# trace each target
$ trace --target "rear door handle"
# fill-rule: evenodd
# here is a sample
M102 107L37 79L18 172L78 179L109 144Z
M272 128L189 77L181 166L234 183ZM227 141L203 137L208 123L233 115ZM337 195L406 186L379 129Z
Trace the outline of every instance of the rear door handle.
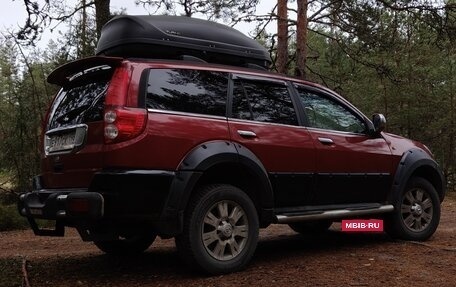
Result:
M318 139L320 142L321 143L325 145L333 145L334 143L334 141L333 140L329 138L319 137Z
M240 130L237 131L240 136L247 138L252 138L257 137L256 133L252 131Z

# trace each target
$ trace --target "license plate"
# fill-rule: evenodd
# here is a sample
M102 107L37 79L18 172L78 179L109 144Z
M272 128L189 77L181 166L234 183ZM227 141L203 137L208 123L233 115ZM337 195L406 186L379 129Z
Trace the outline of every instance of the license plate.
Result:
M30 209L30 214L33 215L43 215L43 213L41 209L31 208Z
M47 132L45 138L45 151L46 155L53 154L57 154L70 153L78 150L83 147L87 133L88 127L84 124L79 124L81 125L69 126L67 127L54 129Z
M53 135L48 137L46 149L48 153L63 151L71 150L74 148L75 144L75 131L72 132L63 134L59 134Z

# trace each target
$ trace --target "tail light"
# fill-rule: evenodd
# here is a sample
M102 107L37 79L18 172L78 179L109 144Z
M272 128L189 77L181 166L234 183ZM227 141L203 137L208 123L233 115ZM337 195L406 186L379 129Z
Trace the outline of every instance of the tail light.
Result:
M125 67L118 67L115 71L111 79L110 85L109 85L105 101L106 105L110 105L121 106L125 104L125 100L127 96L130 79L130 71Z
M109 106L105 106L104 122L105 124L104 129L105 142L109 143L120 142L134 138L141 134L145 128L147 116L147 111L144 109Z
M127 96L130 79L130 71L125 67L118 67L114 73L106 95L104 118L104 134L106 143L113 143L128 140L136 137L142 133L146 125L147 113L146 109L124 107Z

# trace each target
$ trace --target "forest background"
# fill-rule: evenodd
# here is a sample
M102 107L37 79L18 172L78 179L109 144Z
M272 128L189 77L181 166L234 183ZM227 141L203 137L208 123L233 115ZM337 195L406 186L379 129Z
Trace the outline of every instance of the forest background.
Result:
M454 192L456 176L456 0L274 0L273 7L266 13L256 13L261 0L126 0L143 8L145 13L179 15L207 19L236 27L247 22L253 31L242 31L262 43L269 51L273 60L272 70L317 82L334 90L350 101L367 115L382 113L388 118L387 131L423 142L431 149L447 177L449 190ZM110 0L79 0L67 1L45 0L3 0L20 2L27 15L21 25L13 28L0 28L0 231L26 225L16 214L14 203L19 193L30 189L32 177L40 172L40 140L41 126L49 104L57 90L56 86L47 83L46 78L53 69L75 59L93 55L102 26L112 17L125 11L112 11ZM44 33L63 25L67 27L44 48L36 45Z

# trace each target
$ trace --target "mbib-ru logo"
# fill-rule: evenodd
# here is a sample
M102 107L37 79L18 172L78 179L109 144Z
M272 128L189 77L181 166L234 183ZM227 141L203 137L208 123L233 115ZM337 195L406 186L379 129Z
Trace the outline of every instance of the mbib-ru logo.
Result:
M373 220L342 220L342 231L347 232L383 232L383 220L371 219Z

